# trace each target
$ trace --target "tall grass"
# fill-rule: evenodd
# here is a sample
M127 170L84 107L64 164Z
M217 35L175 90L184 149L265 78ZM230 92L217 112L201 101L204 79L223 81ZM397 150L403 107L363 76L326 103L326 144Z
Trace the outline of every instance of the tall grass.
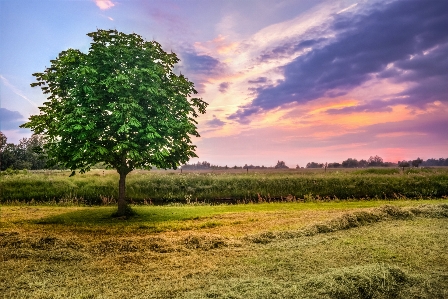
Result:
M226 173L200 173L148 172L140 171L128 175L127 184L127 197L137 203L200 202L248 202L334 200L357 199L401 199L438 198L448 196L448 169L443 168L414 170L402 172L397 169L373 169L350 171L312 172L300 171L278 172ZM68 177L68 172L49 172L31 173L31 172L0 176L0 194L2 203L17 201L61 202L82 202L88 204L97 204L114 202L118 195L118 175L113 172L94 171L90 173Z

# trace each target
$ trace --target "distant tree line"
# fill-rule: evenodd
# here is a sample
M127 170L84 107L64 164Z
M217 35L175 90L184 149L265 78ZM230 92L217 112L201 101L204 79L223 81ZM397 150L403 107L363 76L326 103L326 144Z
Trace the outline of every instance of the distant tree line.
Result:
M434 159L432 158L422 162L422 166L448 166L448 158L444 159L445 158Z
M18 144L7 143L7 138L0 130L0 170L4 171L9 168L18 170L25 169L33 170L44 169L48 169L47 163L48 159L44 147L43 137L39 135L33 135L29 138L24 138L20 140ZM399 161L396 163L388 162L384 162L382 158L376 155L371 157L367 160L363 159L359 160L351 158L341 162L326 163L310 162L306 164L306 168L354 168L377 167L398 167L441 166L448 166L448 158L442 158L436 159L432 158L425 161L419 158L407 161ZM214 165L206 161L182 165L181 168L185 170L190 170L213 169L219 170L232 169L287 169L289 168L284 161L278 160L276 165L268 167L263 165L261 166L244 164L244 166L222 166ZM295 169L301 168L298 164ZM55 166L51 169L56 169L59 167Z
M19 170L24 169L34 170L46 168L47 160L47 156L43 148L43 141L42 136L37 135L33 135L29 138L24 138L20 140L18 144L7 143L7 137L0 131L0 170L13 169Z
M267 168L274 169L287 169L289 168L284 161L279 160L275 166L273 167L267 167L263 165L262 166L254 165L250 164L250 165L246 164L243 166L237 166L237 165L229 167L230 166L223 166L213 165L207 161L199 162L191 164L185 164L181 166L182 169L187 170L213 169L217 170L234 169L269 169ZM301 168L297 166L296 168Z
M421 160L423 159L418 158L414 160L404 161L398 161L397 163L389 162L385 162L381 157L377 156L372 156L367 160L362 159L358 161L357 159L349 158L341 163L335 162L326 164L328 168L354 168L377 167L404 167L435 166L448 166L448 158L446 159L441 158L437 160L435 159L429 159L426 161ZM325 168L325 164L323 163L310 162L306 166L306 168Z

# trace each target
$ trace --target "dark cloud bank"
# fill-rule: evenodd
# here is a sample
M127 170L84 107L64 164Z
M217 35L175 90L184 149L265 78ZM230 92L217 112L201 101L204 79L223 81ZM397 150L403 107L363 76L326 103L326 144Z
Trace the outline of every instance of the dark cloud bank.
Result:
M287 44L260 58L269 59L291 50L296 50L308 45L318 45L315 49L297 58L283 68L285 79L275 86L261 87L256 88L257 96L250 105L243 107L229 118L245 123L249 122L249 116L260 111L272 109L291 102L302 103L325 96L339 96L375 77L388 78L393 81L414 83L412 87L395 96L392 103L421 107L436 100L448 101L448 14L448 1L399 1L375 5L355 14L347 13L334 16L330 28L337 33L333 42L321 44L321 39L311 40L293 45ZM338 111L334 110L329 113L345 113L359 111L389 111L390 102L379 99L365 105Z
M18 130L20 125L24 123L26 121L22 120L25 118L17 111L12 111L5 108L0 108L0 130Z

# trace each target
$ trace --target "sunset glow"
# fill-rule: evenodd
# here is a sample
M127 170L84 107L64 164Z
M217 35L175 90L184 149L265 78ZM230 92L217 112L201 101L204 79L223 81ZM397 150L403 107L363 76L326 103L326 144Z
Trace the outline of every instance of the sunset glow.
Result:
M41 72L62 51L72 47L87 52L90 41L86 34L100 28L140 34L146 39L159 41L165 50L175 52L181 60L176 69L194 82L199 94L209 105L206 114L198 118L200 138L194 138L199 158L191 162L206 161L220 165L242 165L247 164L271 166L283 159L289 167L303 166L308 162L340 162L348 158L367 159L373 155L379 155L386 161L394 162L404 159L448 157L448 41L446 31L448 27L448 2L444 1L287 1L144 1L136 0L124 1L94 0L88 1L0 1L0 101L0 128L11 142L17 143L21 138L30 136L32 132L18 128L31 115L36 114L45 97L38 89L29 86L33 81L32 73Z

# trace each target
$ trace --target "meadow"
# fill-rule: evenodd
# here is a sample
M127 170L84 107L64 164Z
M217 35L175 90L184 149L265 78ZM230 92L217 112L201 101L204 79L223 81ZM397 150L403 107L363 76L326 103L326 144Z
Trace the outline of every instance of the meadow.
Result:
M134 203L185 203L196 202L219 203L235 203L285 201L320 201L356 199L374 200L385 199L413 199L440 198L448 195L448 168L426 168L401 170L397 168L371 168L367 169L335 169L324 171L323 169L251 170L243 170L197 171L187 172L158 170L154 171L132 171L127 178L127 197ZM87 204L96 204L113 203L118 195L118 174L112 170L96 170L83 174L78 174L70 178L68 171L19 172L15 174L0 176L1 199L2 204L14 202L79 202Z
M7 298L267 298L448 298L448 199L433 200L419 200L270 203L235 205L192 205L134 206L138 216L127 220L114 219L109 217L116 207L107 206L9 205L1 207L0 254L0 298Z
M137 215L128 219L113 218L118 178L113 171L96 170L69 178L65 171L19 172L0 176L0 298L74 298L78 299L109 298L361 298L448 298L448 172L446 168L404 170L392 169L317 170L276 170L254 171L237 170L205 172L155 171L136 171L128 176L127 192Z

